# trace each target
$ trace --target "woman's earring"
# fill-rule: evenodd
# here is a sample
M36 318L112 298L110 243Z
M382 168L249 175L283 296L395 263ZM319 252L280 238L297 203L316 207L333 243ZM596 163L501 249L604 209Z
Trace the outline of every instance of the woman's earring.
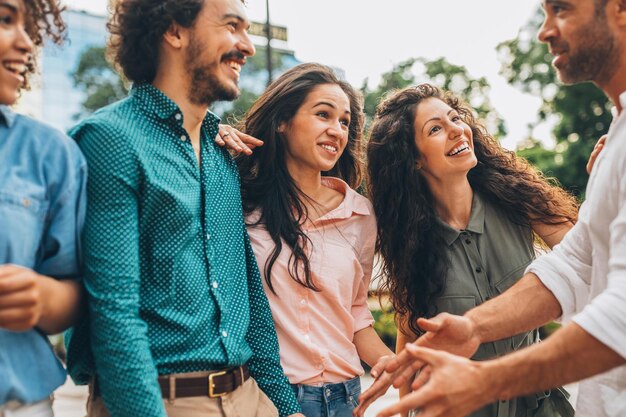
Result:
M419 170L423 167L422 166L420 162L418 161L416 161L416 169Z

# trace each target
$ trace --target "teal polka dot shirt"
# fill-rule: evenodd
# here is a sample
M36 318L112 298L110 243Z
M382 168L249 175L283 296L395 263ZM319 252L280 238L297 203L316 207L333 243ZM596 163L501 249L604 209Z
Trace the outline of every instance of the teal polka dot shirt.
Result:
M88 162L88 205L84 236L85 284L89 298L89 315L68 336L68 370L77 383L87 383L96 374L110 416L166 416L156 379L158 375L218 369L247 364L260 387L276 405L282 417L301 411L280 365L278 344L269 306L243 220L238 173L231 155L214 143L220 119L208 111L201 130L201 164L196 158L183 124L183 115L176 104L152 85L140 85L133 88L128 98L100 110L74 128L70 134L78 143Z

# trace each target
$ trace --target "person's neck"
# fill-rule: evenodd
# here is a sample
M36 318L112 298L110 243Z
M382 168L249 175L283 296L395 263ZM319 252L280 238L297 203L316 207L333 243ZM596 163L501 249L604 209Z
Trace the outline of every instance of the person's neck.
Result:
M466 228L470 219L473 195L473 191L466 176L454 180L442 181L428 181L430 189L435 201L435 209L439 217L446 223L455 229L462 230Z
M618 62L617 69L609 80L603 83L596 83L605 93L615 106L618 112L621 113L623 109L620 100L620 95L626 91L626 49L621 54Z
M196 104L191 102L187 93L189 90L189 81L188 76L176 76L174 71L167 73L164 71L157 74L152 84L174 102L180 108L183 118L183 127L190 136L192 143L199 144L201 127L209 106Z
M322 184L321 173L320 171L307 170L299 168L290 167L288 166L289 173L299 190L316 203L322 203L325 188Z

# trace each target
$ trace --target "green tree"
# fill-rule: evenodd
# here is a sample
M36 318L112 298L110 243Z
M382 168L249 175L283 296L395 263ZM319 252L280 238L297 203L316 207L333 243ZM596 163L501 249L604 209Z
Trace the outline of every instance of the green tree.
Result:
M99 46L93 46L86 49L81 55L76 69L73 74L74 84L85 93L86 97L82 104L83 111L75 116L78 118L83 117L94 112L98 109L105 106L126 96L128 91L128 87L113 68L107 61L105 57L105 47Z
M510 84L541 98L542 102L535 125L556 118L556 123L553 132L556 142L555 150L546 150L537 139L532 139L519 150L519 154L527 158L548 175L556 177L568 190L581 196L588 180L585 167L590 153L598 138L607 131L611 121L610 103L602 91L590 83L567 86L559 83L554 69L549 63L552 58L545 44L541 43L535 38L543 19L543 12L539 8L531 19L520 29L517 38L503 42L497 47L502 65L501 73Z
M459 96L473 107L478 118L483 121L490 132L497 138L506 135L505 123L492 105L488 97L490 86L486 78L482 77L477 79L470 76L466 68L449 63L445 58L440 58L430 61L423 58L412 58L394 66L392 70L382 75L381 80L376 88L369 90L366 79L361 87L364 97L364 109L369 121L375 116L375 108L383 97L391 91L424 82L428 82L453 93Z

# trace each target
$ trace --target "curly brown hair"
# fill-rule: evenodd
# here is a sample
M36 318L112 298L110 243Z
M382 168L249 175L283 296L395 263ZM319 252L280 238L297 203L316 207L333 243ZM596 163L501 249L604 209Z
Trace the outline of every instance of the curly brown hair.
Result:
M472 110L458 98L429 84L422 84L395 92L378 105L367 148L368 168L368 189L378 221L377 249L382 259L382 291L388 291L397 316L407 320L407 327L416 334L420 334L417 318L434 314L433 302L443 291L447 272L446 245L442 237L442 226L436 221L435 200L424 177L414 163L420 156L415 140L414 120L420 103L427 98L439 98L458 112L464 122L470 126L473 135L474 151L478 160L478 165L469 171L468 178L472 189L492 204L501 208L514 223L529 226L533 223L562 224L576 221L578 205L576 200L557 185L553 179L546 178L525 160L502 148L499 144L474 117Z
M139 83L149 83L153 81L156 75L159 56L159 49L162 37L171 25L175 23L186 28L191 28L207 0L118 0L112 2L113 13L107 25L110 35L107 56L124 75L128 81ZM245 4L245 0L240 1Z
M65 24L62 18L62 13L65 9L58 0L23 0L25 15L25 30L32 41L36 48L43 47L45 37L51 40L56 44L60 44L64 41L66 28ZM37 66L35 59L36 54L33 54L28 65L28 70L25 76L24 87L29 88L28 76L36 71Z

